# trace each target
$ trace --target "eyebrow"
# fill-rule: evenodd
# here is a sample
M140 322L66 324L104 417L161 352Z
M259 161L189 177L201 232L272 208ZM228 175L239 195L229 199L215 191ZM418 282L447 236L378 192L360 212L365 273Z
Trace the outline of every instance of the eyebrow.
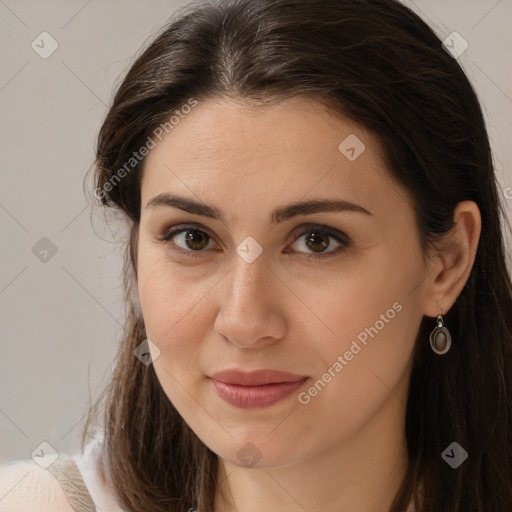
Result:
M361 213L370 216L374 215L370 211L361 206L351 202L339 199L325 199L323 200L313 200L302 202L295 202L285 206L275 209L270 216L270 223L275 224L283 222L295 216L302 215L307 215L322 212L336 212L351 211ZM225 216L221 209L193 200L193 199L168 193L162 193L149 200L145 209L159 207L168 207L180 209L189 213L211 218L225 223Z

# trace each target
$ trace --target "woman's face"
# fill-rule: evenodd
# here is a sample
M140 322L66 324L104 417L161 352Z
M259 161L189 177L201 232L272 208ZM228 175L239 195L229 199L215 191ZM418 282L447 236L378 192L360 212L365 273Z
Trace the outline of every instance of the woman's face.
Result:
M166 395L199 438L220 457L238 466L279 467L301 462L339 446L357 433L373 431L377 435L386 418L400 427L403 419L414 343L423 314L428 269L424 266L410 198L390 177L379 158L375 139L358 125L330 112L312 100L297 98L254 110L230 100L199 102L147 155L142 182L138 264L138 291L148 338L153 343L154 369ZM184 229L161 241L174 228ZM168 198L181 198L182 208Z

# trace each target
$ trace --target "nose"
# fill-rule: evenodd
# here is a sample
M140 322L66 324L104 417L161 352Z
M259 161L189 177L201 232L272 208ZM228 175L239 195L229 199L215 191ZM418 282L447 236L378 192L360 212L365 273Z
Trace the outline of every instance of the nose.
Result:
M283 302L280 298L280 292L283 287L262 256L251 263L248 263L241 258L236 261L233 268L228 274L219 287L219 301L220 305L215 324L215 332L229 342L242 348L250 348L257 349L275 343L286 335L286 320L283 314Z

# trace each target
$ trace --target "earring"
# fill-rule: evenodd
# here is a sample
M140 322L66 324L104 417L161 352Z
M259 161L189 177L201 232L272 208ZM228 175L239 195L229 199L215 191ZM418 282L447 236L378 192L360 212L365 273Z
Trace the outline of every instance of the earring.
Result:
M451 346L451 336L449 331L444 325L444 321L442 315L443 308L441 308L441 314L436 318L437 326L433 330L430 335L430 344L433 351L437 354L441 355L447 353Z

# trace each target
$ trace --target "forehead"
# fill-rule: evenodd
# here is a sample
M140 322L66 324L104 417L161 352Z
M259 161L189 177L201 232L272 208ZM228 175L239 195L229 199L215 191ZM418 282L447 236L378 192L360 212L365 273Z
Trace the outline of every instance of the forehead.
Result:
M300 199L336 195L351 201L375 204L385 187L395 188L381 160L377 141L369 132L354 122L330 111L319 102L296 97L277 104L258 107L228 99L200 102L151 150L145 161L142 182L142 208L157 194L167 191L179 192L205 200L219 197L227 209L230 203L248 209L253 202L259 207Z
M366 146L376 144L371 135L362 127L352 121L329 110L318 102L308 99L296 97L271 105L259 106L229 99L201 102L179 120L148 157L148 164L152 163L165 153L172 151L173 160L177 163L184 161L188 163L213 158L213 164L234 158L247 164L265 157L270 160L286 154L288 160L300 160L306 153L312 158L320 159L326 150L337 150L339 143L351 134L358 135L360 139L364 139Z

